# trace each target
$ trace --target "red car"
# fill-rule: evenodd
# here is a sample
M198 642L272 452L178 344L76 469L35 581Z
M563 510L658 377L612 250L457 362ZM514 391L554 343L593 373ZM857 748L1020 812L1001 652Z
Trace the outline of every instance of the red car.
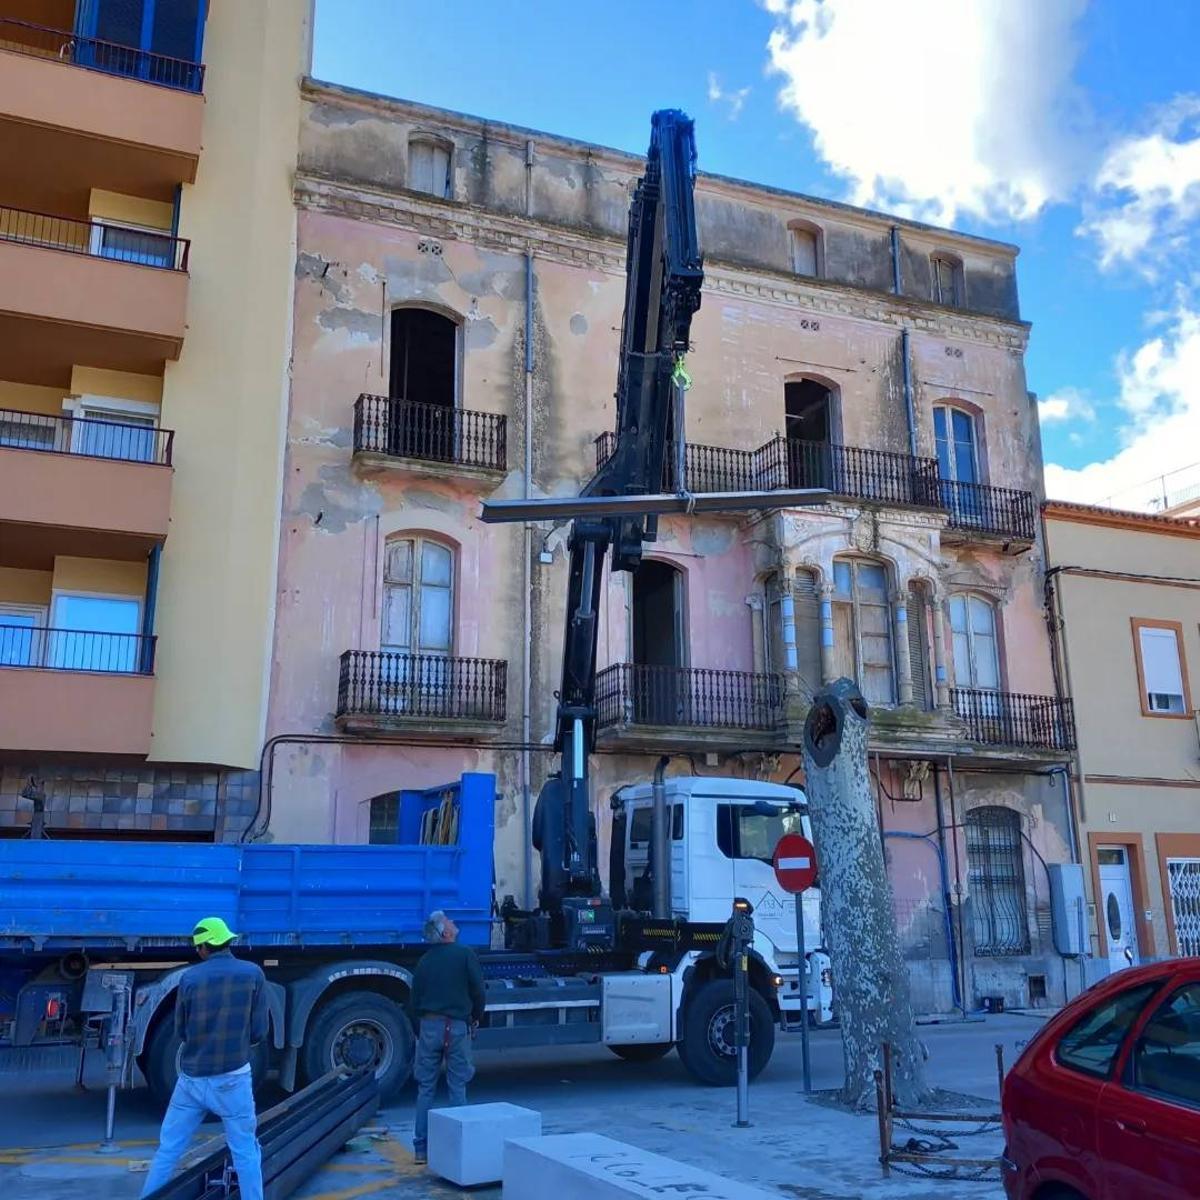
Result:
M1006 1142L1004 1181L1009 1200L1196 1200L1200 1195L1200 958L1188 958L1122 971L1086 991L1043 1027L1022 1054L1003 1083L1002 1108Z

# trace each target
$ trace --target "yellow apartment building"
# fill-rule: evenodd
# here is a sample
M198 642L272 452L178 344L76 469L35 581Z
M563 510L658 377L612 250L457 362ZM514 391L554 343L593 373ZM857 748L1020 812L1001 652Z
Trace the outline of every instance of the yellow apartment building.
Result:
M1048 562L1047 607L1057 631L1057 657L1063 683L1074 697L1078 743L1077 798L1092 926L1092 951L1115 969L1150 958L1200 954L1200 699L1194 688L1200 683L1200 520L1133 513L1051 501L1043 508Z
M310 59L311 5L293 0L0 0L0 673L0 835L24 833L38 808L51 835L237 837L253 817L266 709L290 341L295 222L292 193L302 77Z

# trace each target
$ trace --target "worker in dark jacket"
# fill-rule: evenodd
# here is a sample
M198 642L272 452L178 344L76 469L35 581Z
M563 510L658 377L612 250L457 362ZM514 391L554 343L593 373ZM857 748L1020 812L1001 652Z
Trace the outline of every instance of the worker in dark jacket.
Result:
M416 965L409 1004L418 1030L413 1073L418 1087L415 1121L414 1154L417 1164L427 1161L428 1114L432 1106L438 1079L444 1061L450 1107L466 1105L466 1086L474 1074L470 1042L486 1006L481 966L472 948L457 943L458 928L444 912L436 911L429 916L424 929L425 940L431 944Z
M258 965L233 957L230 948L236 936L221 917L208 917L197 923L192 937L201 962L183 972L178 988L175 1011L176 1030L182 1042L178 1077L160 1133L160 1143L142 1191L143 1197L168 1182L208 1112L221 1118L243 1200L263 1200L260 1148L255 1134L257 1125L250 1060L251 1047L267 1039L269 1014L264 973Z

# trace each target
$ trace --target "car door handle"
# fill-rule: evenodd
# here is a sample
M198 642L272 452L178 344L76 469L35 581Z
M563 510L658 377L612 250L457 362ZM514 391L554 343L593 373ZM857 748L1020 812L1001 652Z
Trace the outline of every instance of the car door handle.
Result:
M1118 1128L1125 1132L1140 1135L1145 1134L1147 1130L1147 1125L1145 1121L1133 1118L1117 1118L1115 1122Z

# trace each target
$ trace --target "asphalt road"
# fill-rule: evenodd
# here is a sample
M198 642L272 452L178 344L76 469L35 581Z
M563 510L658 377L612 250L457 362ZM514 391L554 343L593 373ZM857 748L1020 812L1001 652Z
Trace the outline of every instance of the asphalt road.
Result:
M879 1172L876 1121L806 1100L802 1093L800 1037L780 1034L771 1064L750 1089L751 1129L734 1129L734 1092L694 1085L674 1054L652 1065L626 1063L598 1047L479 1054L471 1102L504 1100L541 1111L545 1132L593 1131L754 1184L776 1194L811 1200L843 1200L863 1196L994 1200L1002 1194L998 1183L937 1183L895 1174L885 1182ZM118 1153L106 1157L95 1152L103 1130L103 1092L75 1092L69 1064L54 1074L0 1074L4 1119L0 1133L0 1182L4 1200L66 1200L86 1193L95 1200L136 1196L157 1133L158 1113L144 1091L122 1094L117 1111ZM412 1126L411 1093L405 1092L379 1116L381 1136L361 1140L355 1149L338 1155L297 1194L305 1200L349 1200L357 1196L434 1197L463 1194L414 1167L408 1150ZM1008 1063L1041 1023L1037 1017L1012 1014L975 1022L923 1026L919 1033L929 1049L928 1074L932 1086L996 1102L998 1097L995 1044L1003 1044ZM813 1087L818 1091L840 1087L842 1070L839 1033L817 1030L812 1037ZM974 1157L999 1153L998 1133L960 1140L960 1153ZM500 1195L497 1188L470 1195Z

